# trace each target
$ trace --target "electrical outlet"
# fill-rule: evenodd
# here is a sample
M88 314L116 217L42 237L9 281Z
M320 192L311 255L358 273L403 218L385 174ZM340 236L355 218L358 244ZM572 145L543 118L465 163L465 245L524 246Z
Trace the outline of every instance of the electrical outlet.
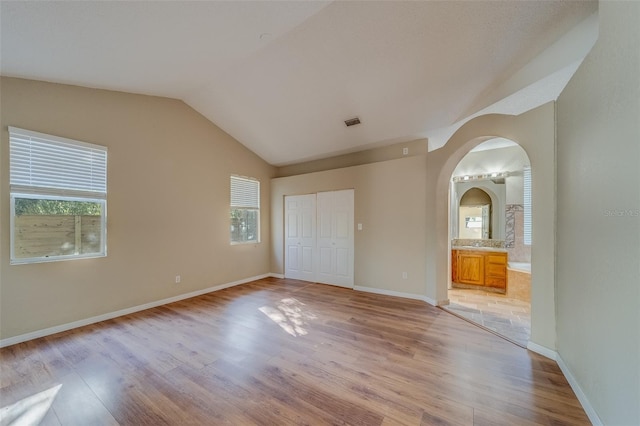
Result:
M408 155L409 153L409 149L408 147L404 147L402 153L403 151L403 155Z
M407 272L402 272L402 277L403 279L407 279L408 277L408 276Z
M181 282L181 277L180 275L176 275L175 278L175 283L178 284Z

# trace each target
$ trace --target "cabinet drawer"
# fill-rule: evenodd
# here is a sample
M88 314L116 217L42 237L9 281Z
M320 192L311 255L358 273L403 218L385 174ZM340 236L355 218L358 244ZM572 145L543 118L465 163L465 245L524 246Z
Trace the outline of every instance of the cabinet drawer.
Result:
M486 263L505 265L507 264L507 257L506 255L496 254L490 254L486 255Z
M488 263L485 267L486 276L489 277L489 276L502 278L506 277L506 268L504 265L494 264Z
M506 278L494 277L486 277L485 280L485 285L488 287L492 287L497 288L506 289Z

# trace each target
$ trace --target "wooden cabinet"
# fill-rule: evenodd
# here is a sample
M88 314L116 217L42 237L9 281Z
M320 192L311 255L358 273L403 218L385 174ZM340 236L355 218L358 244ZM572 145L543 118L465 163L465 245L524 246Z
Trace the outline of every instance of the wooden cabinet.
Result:
M489 291L506 292L507 280L507 253L476 250L452 250L452 282L454 287L473 288L481 287Z
M452 278L452 282L457 282L457 255L458 251L456 250L452 250L451 253L451 264Z

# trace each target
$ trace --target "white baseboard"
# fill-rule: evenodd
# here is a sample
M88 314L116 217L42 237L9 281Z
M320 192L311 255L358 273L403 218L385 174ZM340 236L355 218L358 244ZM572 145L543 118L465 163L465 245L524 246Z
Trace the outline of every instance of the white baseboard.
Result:
M219 285L196 291L179 295L164 299L128 308L84 319L16 336L4 339L0 339L0 348L16 344L65 331L107 320L137 312L167 304L213 292L257 280L269 277L274 277L281 278L276 274L269 273Z
M570 370L559 354L555 351L530 341L527 345L527 349L537 353L553 360L557 363L559 367L586 413L589 419L594 426L603 426L603 422L601 420Z
M267 274L271 277L282 279L286 278L285 277L284 274L274 273L269 273L271 274Z
M426 296L423 296L423 300L429 304L436 307L441 306L445 306L450 304L450 300L449 299L437 300L430 298Z
M423 296L422 299L423 300L430 305L436 307L434 306L439 306L437 301L434 299L430 298L426 296Z
M557 360L557 352L544 346L537 344L533 342L529 341L527 345L527 349L531 351L539 354L555 361Z
M391 296L423 301L433 306L441 306L449 304L449 299L446 299L438 301L423 295L415 294L411 293L399 292L391 290L362 286L354 286L353 289L357 291L369 292L372 293Z
M603 426L603 422L601 420L570 370L560 355L558 353L556 360L560 368L586 413L589 419L594 426Z
M367 292L372 293L391 296L399 297L417 300L424 301L429 303L431 302L427 301L425 296L416 294L400 292L389 290L376 288L361 286L354 286L353 289L357 291Z

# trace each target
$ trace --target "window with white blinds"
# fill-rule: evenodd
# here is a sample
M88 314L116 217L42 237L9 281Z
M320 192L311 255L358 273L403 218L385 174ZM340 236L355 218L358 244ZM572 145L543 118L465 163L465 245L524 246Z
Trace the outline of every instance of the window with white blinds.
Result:
M9 127L10 139L10 183L13 190L22 190L62 194L89 195L105 198L107 190L107 151L105 147L48 135L21 129Z
M13 127L9 127L10 155L11 252L11 263L16 264L106 256L107 147L101 146Z
M524 174L524 245L531 245L532 243L532 185L531 168L525 166L523 176Z
M238 176L230 176L230 241L232 244L241 243L255 243L260 241L259 217L260 215L260 183L257 179Z

